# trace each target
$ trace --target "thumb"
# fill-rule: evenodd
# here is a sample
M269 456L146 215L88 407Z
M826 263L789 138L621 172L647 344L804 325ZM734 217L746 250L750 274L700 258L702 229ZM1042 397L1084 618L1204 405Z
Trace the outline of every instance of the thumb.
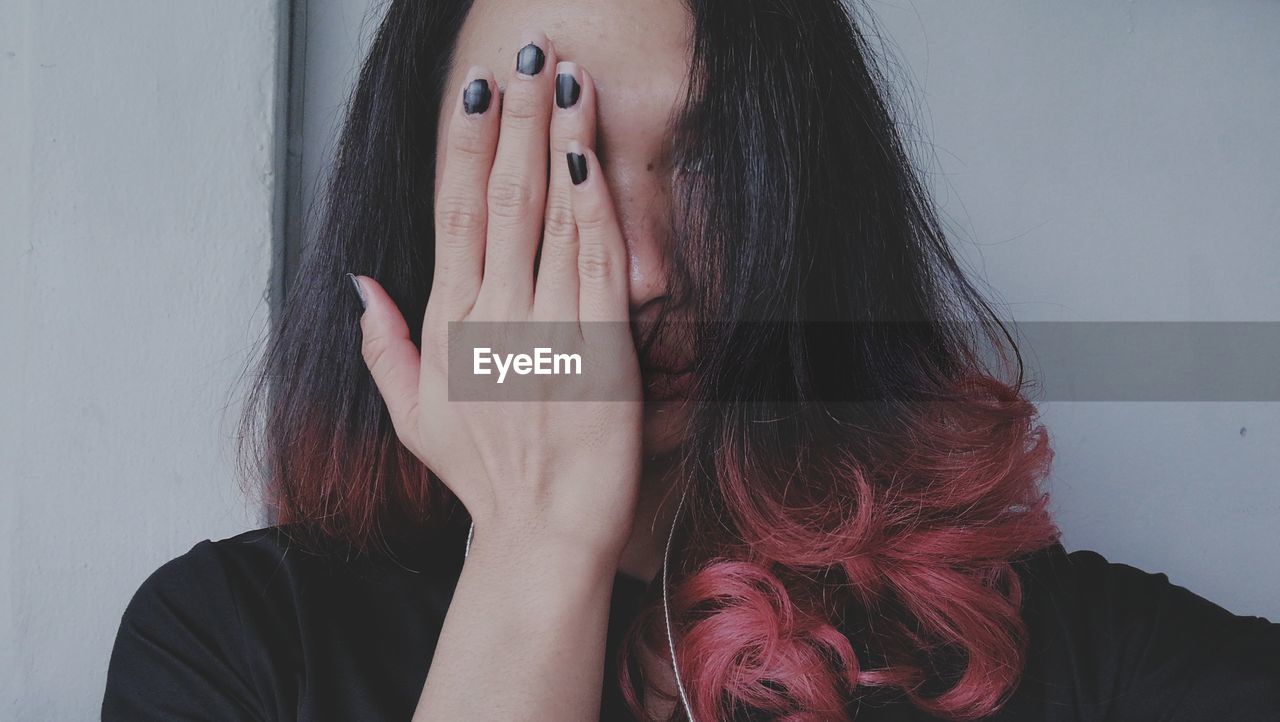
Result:
M420 352L411 339L409 329L397 306L379 283L371 277L347 273L347 276L354 285L364 307L360 322L362 333L362 356L386 405L398 437L402 443L417 455L419 382L420 376Z

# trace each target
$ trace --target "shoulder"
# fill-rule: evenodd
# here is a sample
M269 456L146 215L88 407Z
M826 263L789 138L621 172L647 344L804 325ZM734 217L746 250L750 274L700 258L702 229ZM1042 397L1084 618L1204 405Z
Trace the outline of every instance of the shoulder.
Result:
M269 648L244 633L249 627L273 624L272 605L258 600L266 599L264 590L286 554L278 528L253 530L221 541L203 540L184 553L162 564L143 581L124 610L111 654L101 719L161 719L180 710L239 719L271 719L271 704L260 695L264 673L274 667ZM287 626L278 626L276 634L287 633Z
M1023 606L1031 637L1029 672L1046 683L1070 679L1085 700L1124 718L1186 720L1229 718L1236 720L1275 719L1280 709L1280 625L1260 616L1239 615L1172 581L1165 573L1145 570L1109 559L1096 551L1085 549L1069 552L1058 543L1014 564L1023 582Z
M287 532L279 527L269 527L245 532L220 540L205 539L195 544L189 550L162 564L141 583L124 612L122 625L141 629L180 622L190 625L203 624L217 630L231 629L246 622L245 614L273 601L277 604L286 598L291 579L307 563L302 552L296 550Z
M329 658L324 649L342 648L348 651L395 644L400 637L419 646L435 632L433 627L410 639L412 630L438 623L447 607L461 562L461 548L453 549L454 536L426 535L398 543L384 552L358 553L342 543L310 540L288 527L272 526L217 540L206 539L161 565L142 582L123 613L110 660L102 712L103 720L171 719L187 712L192 718L259 719L288 718L304 695L322 694L323 690L304 688L307 678L330 673L344 660Z
M267 581L289 556L289 538L280 527L267 527L246 532L218 541L206 539L197 543L184 553L164 563L149 575L139 588L130 604L130 608L162 600L189 597L207 599L207 594Z
M378 551L359 551L339 541L314 539L289 526L272 526L244 532L224 539L200 541L184 553L162 564L140 585L124 614L125 622L141 623L181 609L185 618L216 617L220 622L232 618L240 625L252 623L251 614L284 614L291 607L304 605L310 597L330 591L348 592L408 579L425 588L446 587L451 590L461 566L462 549L455 538L444 531L424 532L410 539L401 539Z
M1103 629L1131 640L1140 637L1147 638L1141 650L1148 657L1158 656L1173 640L1153 636L1172 624L1181 627L1183 640L1189 637L1206 638L1220 633L1255 632L1263 643L1280 644L1280 625L1264 617L1238 614L1176 583L1164 572L1146 570L1108 558L1097 551L1084 549L1068 552L1058 543L1015 564L1023 580L1027 606L1035 613L1047 614L1081 628Z

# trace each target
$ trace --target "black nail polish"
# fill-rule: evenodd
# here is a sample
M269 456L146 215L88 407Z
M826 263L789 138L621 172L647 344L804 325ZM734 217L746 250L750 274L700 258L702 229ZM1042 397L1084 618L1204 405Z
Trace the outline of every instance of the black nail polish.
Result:
M531 76L536 75L542 70L545 62L545 56L542 50L534 43L529 43L520 50L517 57L517 72L522 74Z
M483 113L489 107L491 99L491 93L487 79L478 78L472 81L467 85L463 95L463 107L466 114L472 114Z
M363 309L367 308L367 302L363 290L358 281L353 273L348 272L344 275L349 279L354 290L360 302L362 310Z
M571 179L574 185L580 184L586 180L587 176L587 165L585 155L576 153L568 152L566 157Z
M556 79L556 103L559 108L568 108L576 104L580 96L580 86L573 75L569 73L559 73Z

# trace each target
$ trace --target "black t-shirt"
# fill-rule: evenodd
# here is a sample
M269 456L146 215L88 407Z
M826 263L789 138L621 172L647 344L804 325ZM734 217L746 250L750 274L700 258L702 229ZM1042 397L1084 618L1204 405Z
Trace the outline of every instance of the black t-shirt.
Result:
M278 527L269 527L215 542L206 540L159 568L142 584L125 611L110 662L102 713L103 720L308 720L409 721L417 702L462 564L465 534L439 532L398 546L395 555L321 555L305 552ZM1024 584L1024 617L1030 629L1029 664L1014 696L991 720L1162 722L1212 721L1256 722L1280 720L1280 625L1260 617L1238 616L1170 582L1164 574L1150 574L1085 550L1069 553L1055 545L1015 563ZM602 706L603 720L630 720L616 684L612 658L621 634L644 602L660 594L660 585L620 574L615 578ZM935 719L899 701L876 707L861 706L858 721L911 722Z

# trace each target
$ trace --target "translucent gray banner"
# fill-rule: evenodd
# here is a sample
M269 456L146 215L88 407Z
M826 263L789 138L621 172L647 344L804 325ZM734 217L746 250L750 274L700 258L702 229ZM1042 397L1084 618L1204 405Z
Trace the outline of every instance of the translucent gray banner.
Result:
M1280 322L1005 322L1023 355L1029 397L1038 401L1280 401ZM526 400L593 401L637 399L635 385L624 382L625 368L635 353L635 329L628 323L543 323L451 322L448 359L450 400ZM855 324L820 323L792 324L752 324L736 327L742 338L765 337L803 343L827 373L844 366L858 348L915 347L920 339L935 334L938 327L920 323L887 322ZM677 382L690 362L671 367L670 344L666 352L644 357L644 398L678 396L686 387ZM850 393L848 384L820 401L875 401L876 397ZM703 331L721 332L725 329L687 326L668 338L686 338ZM958 329L972 339L986 339L976 327ZM980 356L993 358L987 345L979 342ZM787 398L748 398L761 401L792 401Z
M1280 401L1280 322L1023 322L1012 325L1030 375L1039 385L1036 399L1051 401Z

